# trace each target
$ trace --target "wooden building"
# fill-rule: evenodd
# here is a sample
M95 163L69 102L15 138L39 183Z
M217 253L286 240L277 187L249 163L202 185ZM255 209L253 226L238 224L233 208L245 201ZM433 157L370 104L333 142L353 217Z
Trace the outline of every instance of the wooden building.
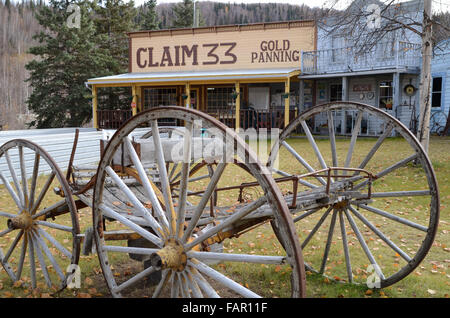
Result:
M289 22L263 23L253 24L135 32L129 33L129 73L89 79L87 84L91 86L93 94L93 120L95 128L115 128L132 115L153 107L172 105L180 105L197 109L210 114L233 128L260 128L281 127L287 124L299 110L299 80L302 52L317 50L317 29L314 21L291 21ZM132 87L132 102L128 111L98 109L97 91L105 87Z

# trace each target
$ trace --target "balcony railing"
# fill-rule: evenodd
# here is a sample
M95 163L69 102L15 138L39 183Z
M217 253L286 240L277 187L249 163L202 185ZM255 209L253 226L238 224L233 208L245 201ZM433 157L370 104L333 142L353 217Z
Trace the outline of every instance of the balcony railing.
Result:
M380 43L376 45L368 51L362 53L357 51L355 47L350 47L303 52L302 57L301 69L303 74L323 74L345 72L379 70L397 68L410 68L415 69L419 68L421 61L421 48L420 44L416 44L398 41L393 43Z
M103 129L117 129L122 126L123 123L132 117L132 110L97 110L98 128Z

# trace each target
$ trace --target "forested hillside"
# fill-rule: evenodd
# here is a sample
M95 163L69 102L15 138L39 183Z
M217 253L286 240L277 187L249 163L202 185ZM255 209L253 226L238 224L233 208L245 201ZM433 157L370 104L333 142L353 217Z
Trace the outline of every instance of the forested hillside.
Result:
M23 128L25 124L29 119L29 113L26 106L26 101L30 93L30 88L24 81L28 77L28 73L25 69L25 64L33 57L26 52L33 42L32 37L35 33L40 32L40 27L34 16L35 5L31 2L26 4L14 5L7 1L2 3L0 0L0 123L3 129L14 129Z

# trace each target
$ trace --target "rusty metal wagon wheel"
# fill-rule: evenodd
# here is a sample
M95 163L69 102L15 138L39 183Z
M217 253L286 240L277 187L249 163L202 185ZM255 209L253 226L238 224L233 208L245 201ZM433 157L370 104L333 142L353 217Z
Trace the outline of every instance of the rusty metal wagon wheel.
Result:
M119 129L109 142L99 164L94 192L93 211L94 233L100 264L109 289L114 297L129 296L211 297L226 296L221 292L231 292L232 296L255 297L260 296L247 286L236 281L234 277L211 263L218 262L242 263L272 266L283 264L289 268L290 286L282 287L288 296L297 297L305 295L304 266L298 240L289 211L268 170L258 162L256 157L233 131L211 117L198 111L175 106L151 109L132 118ZM208 206L211 196L218 184L228 164L224 159L225 155L220 149L230 150L224 144L231 145L231 149L240 155L255 178L265 191L265 195L240 207L233 213L225 212L226 206L214 206L214 212ZM246 253L212 252L210 246L233 236L263 220L273 218L278 225L286 255L261 255ZM178 195L173 195L170 189L166 163L175 160L173 148L159 136L158 119L173 118L183 121L186 132L176 153L182 155L177 160L182 162L181 187ZM187 205L190 164L204 159L217 160L218 164L201 197L192 207ZM117 151L124 148L132 163L130 168L136 171L135 178L139 178L139 182L132 182L130 174L125 175L110 165ZM199 140L213 146L210 154L205 154L208 144L197 148L193 136L199 121L204 129L211 130L217 139ZM128 137L136 128L148 124L152 129L152 139L133 140L141 145L138 153ZM160 176L161 188L156 187L147 175L146 168L151 163L157 163ZM160 273L153 287L149 288L148 278L154 277L156 273ZM271 213L260 218L258 212L264 208ZM130 265L128 255L139 263ZM114 233L124 235L121 242ZM138 286L139 293L133 293ZM200 153L191 150L200 149Z
M345 102L336 102L313 107L305 111L287 126L280 136L279 142L273 147L268 164L276 175L298 180L299 190L293 195L285 197L292 213L298 213L294 216L307 268L335 280L356 283L365 283L370 287L385 287L397 282L412 272L425 257L431 247L437 230L440 206L437 181L431 162L416 138L401 122L377 108L357 103ZM372 138L360 136L372 133L379 135ZM295 134L301 126L304 135ZM343 129L347 136L336 136Z
M1 200L0 207L0 256L1 262L9 277L15 282L20 280L26 284L31 283L31 288L35 288L42 275L47 287L54 286L60 288L66 287L68 277L76 271L80 253L79 228L77 210L70 189L64 176L53 159L39 146L32 142L25 140L16 139L8 142L0 147L0 178L2 182L0 189ZM52 188L57 189L59 194L53 193Z

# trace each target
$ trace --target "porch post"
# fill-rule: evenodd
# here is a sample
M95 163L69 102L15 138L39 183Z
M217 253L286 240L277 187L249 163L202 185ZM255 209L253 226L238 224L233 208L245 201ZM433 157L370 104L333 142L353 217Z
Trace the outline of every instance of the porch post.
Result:
M241 83L237 82L235 84L235 92L237 95L235 102L235 128L236 132L239 132L240 124L240 84Z
M134 117L137 113L137 93L136 86L134 85L132 85L132 101L131 106L132 110L132 114Z
M186 100L185 101L185 106L186 108L190 108L190 83L186 83L185 88L185 93L187 96Z
M348 78L347 76L343 76L342 79L342 101L348 101Z
M93 120L93 128L99 129L98 128L98 120L97 111L98 105L97 92L97 88L94 84L92 87L92 102Z
M284 123L284 127L288 127L287 126L289 123L290 115L289 117L290 103L290 99L289 95L290 89L290 78L287 78L285 82L285 93L287 97L286 97L284 101L285 105L285 112Z
M305 105L304 104L304 80L302 79L300 79L299 86L299 111L301 112L306 109Z
M394 73L393 74L393 105L392 109L396 117L397 117L397 110L396 108L401 104L400 97L401 97L400 90L400 73L396 72Z

